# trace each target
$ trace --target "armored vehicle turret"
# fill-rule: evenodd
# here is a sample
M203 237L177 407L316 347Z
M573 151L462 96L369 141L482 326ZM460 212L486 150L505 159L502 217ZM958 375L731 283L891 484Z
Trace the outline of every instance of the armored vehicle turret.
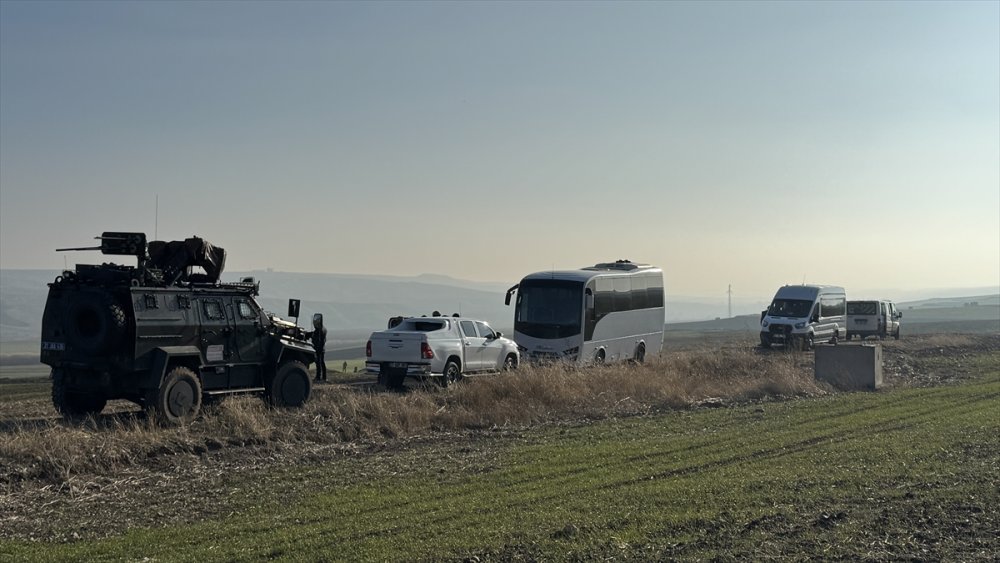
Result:
M315 352L301 328L264 311L256 300L260 286L249 277L238 283L221 283L226 251L196 237L177 242L147 241L143 233L104 232L99 246L59 250L99 250L106 255L131 255L137 258L136 266L112 264L78 265L51 282L42 322L41 362L52 367L52 398L55 408L68 419L101 412L108 400L126 399L146 408L167 423L183 423L196 418L205 398L235 393L259 393L270 403L282 406L301 406L309 397L312 386L307 367L315 361Z

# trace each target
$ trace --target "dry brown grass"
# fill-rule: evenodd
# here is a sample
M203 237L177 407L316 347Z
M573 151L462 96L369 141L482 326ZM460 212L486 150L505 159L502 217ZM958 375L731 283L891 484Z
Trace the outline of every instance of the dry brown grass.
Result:
M104 472L147 462L160 456L185 453L198 454L221 449L247 446L281 449L305 443L377 442L434 431L459 431L570 420L629 416L686 407L712 397L714 404L824 393L812 379L811 362L799 354L760 354L748 349L693 351L665 355L640 366L620 365L578 370L557 366L521 369L511 374L473 378L446 390L427 384L402 393L337 386L321 389L302 410L270 410L258 398L236 397L209 408L197 422L178 428L162 428L139 415L112 416L75 425L53 422L12 427L0 435L0 490L22 480L43 479L62 484L81 472Z

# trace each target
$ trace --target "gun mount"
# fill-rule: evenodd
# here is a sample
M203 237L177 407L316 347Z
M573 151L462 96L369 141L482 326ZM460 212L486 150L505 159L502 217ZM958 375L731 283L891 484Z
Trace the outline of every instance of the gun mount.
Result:
M95 239L101 240L100 246L65 248L57 249L57 252L99 250L106 255L136 256L137 262L135 267L106 263L99 266L91 265L77 265L76 271L64 273L63 278L74 278L83 281L105 285L124 284L136 286L171 286L179 283L218 284L225 266L226 251L197 236L180 241L147 241L145 233L117 232L105 232ZM205 273L193 273L193 267L201 267Z

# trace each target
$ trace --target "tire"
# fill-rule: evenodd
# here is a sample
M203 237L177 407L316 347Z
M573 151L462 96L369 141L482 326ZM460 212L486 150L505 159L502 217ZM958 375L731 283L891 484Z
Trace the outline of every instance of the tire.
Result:
M446 388L456 383L462 379L462 373L459 364L452 360L446 362L441 378L440 376L437 380L440 386Z
M200 412L202 404L202 388L200 380L190 368L179 366L170 370L166 376L150 402L157 418L163 423L173 425L180 425L188 423L196 419Z
M66 330L68 340L80 350L92 354L100 354L106 352L114 346L120 343L125 332L127 321L124 309L116 303L108 302L103 296L93 293L82 293L68 308Z
M645 359L645 344L640 343L636 350L634 357L634 363L639 364L643 364Z
M310 398L312 383L308 370L303 363L296 361L288 361L281 365L267 387L268 402L274 406L283 407L300 407Z
M390 372L384 376L385 385L390 389L396 390L400 390L404 389L404 383L406 376L405 371L400 371L398 372Z
M605 351L602 349L600 349L596 352L594 360L594 364L600 366L605 364L606 358Z
M504 371L512 371L517 369L518 365L517 357L513 354L508 354L505 358L501 370Z
M900 330L898 327L894 332L893 336L894 340L899 340L900 336Z
M53 404L58 413L69 421L79 420L88 416L96 416L106 407L106 400L102 397L67 391L64 372L54 368L51 373L53 382L51 396Z

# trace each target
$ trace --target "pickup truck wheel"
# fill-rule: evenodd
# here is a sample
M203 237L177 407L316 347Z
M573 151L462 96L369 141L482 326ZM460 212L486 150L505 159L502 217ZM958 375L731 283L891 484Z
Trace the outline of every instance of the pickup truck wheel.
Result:
M311 382L307 368L303 363L296 361L290 361L281 365L268 387L268 394L269 402L275 406L300 407L308 400L311 392Z
M517 369L517 357L513 354L508 354L505 359L502 367L502 371L511 371Z
M900 330L898 327L894 332L893 337L895 340L899 340L900 336Z
M453 361L448 361L445 366L442 376L437 380L442 387L448 387L453 384L458 382L462 377L461 371L457 363Z
M404 381L406 376L405 372L389 372L384 377L384 381L387 388L395 390L402 390L404 387Z

